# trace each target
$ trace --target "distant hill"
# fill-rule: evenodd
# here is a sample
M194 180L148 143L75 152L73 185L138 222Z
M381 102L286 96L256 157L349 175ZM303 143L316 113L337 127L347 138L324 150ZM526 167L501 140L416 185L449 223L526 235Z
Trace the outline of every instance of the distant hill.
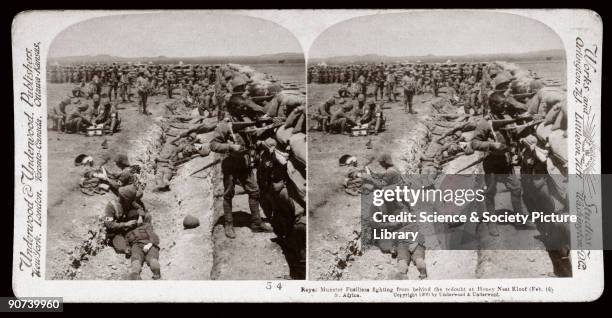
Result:
M152 57L141 57L133 58L112 56L106 54L96 55L57 57L48 59L49 64L59 63L61 65L87 64L104 63L140 63L167 64L175 64L182 61L185 64L222 64L227 63L250 64L275 64L282 60L285 64L304 63L304 55L301 53L279 53L275 54L269 54L254 56L219 56L197 57L168 57L164 56Z
M414 63L418 61L425 63L445 62L450 59L453 62L484 62L501 60L510 62L515 61L529 61L556 60L561 60L565 59L565 50L546 50L514 54L479 54L455 56L438 56L434 55L418 56L389 56L373 54L345 56L338 56L327 58L313 58L309 59L309 64L317 64L323 62L330 64L344 64L381 63Z

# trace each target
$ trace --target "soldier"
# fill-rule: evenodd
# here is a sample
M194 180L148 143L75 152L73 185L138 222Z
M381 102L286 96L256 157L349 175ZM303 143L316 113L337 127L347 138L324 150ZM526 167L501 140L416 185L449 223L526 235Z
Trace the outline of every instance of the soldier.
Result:
M149 85L150 85L149 81L145 76L143 72L140 72L138 77L136 81L136 86L139 97L139 103L142 108L142 113L146 115L149 115L152 114L147 111L147 101L149 90Z
M236 237L233 227L232 202L235 192L234 188L236 183L240 184L248 195L249 206L251 214L251 229L255 232L269 232L272 230L270 226L262 221L260 214L259 207L260 192L250 163L251 159L247 149L246 137L238 133L234 133L231 122L225 122L219 124L215 130L214 136L210 144L210 147L212 151L226 155L221 164L224 188L223 203L225 226L225 235L232 239Z
M484 171L486 188L485 193L485 203L487 210L491 213L495 213L495 203L496 187L498 182L503 182L511 194L511 199L514 212L519 213L523 212L521 197L522 192L518 177L514 174L513 163L507 151L508 147L507 142L502 134L494 130L494 126L491 120L495 120L504 119L504 107L505 99L502 92L498 92L491 95L489 102L490 117L485 117L477 124L474 136L471 142L472 149L487 152L482 162ZM490 235L495 236L499 235L496 224L490 222L488 225Z
M66 111L66 107L72 103L71 98L72 97L68 96L62 100L57 106L53 108L52 115L51 113L49 117L53 120L54 125L53 129L62 132L65 130L66 117L67 117Z
M432 79L431 83L435 98L436 97L438 97L439 82L442 80L441 75L439 71L436 66L436 69L433 70L432 75Z
M380 93L380 99L382 100L384 97L385 82L385 78L381 70L375 73L374 83L375 87L374 94L374 99L378 101L379 91Z
M346 134L350 133L350 129L357 124L351 119L350 112L353 107L349 104L346 104L339 109L335 111L332 115L330 119L329 130L331 132L338 132L342 134Z
M150 216L147 212L145 207L141 200L143 193L134 185L129 185L118 188L116 198L108 202L105 208L104 215L105 215L103 223L106 229L106 236L112 246L117 253L131 255L131 249L125 237L128 232L145 222L150 222Z
M140 274L142 270L142 265L146 262L153 274L153 280L159 280L161 277L161 271L159 261L160 242L159 237L154 231L150 221L146 223L143 223L136 228L130 231L125 234L126 241L130 247L130 269L129 278L132 280L140 280Z
M411 75L409 71L406 71L401 81L401 85L403 89L404 97L404 112L412 114L417 114L412 108L412 100L416 90L416 84L415 80Z
M257 171L257 183L262 194L261 205L265 215L268 219L272 220L272 228L279 239L282 240L288 235L295 221L295 206L292 199L290 198L286 183L288 179L286 167L289 155L278 150L276 141L272 138L268 138L264 141L258 143L261 145L259 153L259 163Z
M394 240L391 254L397 257L399 266L398 273L401 279L406 277L410 264L414 263L418 270L420 279L426 279L427 273L425 259L425 241L424 236L420 232L417 222L406 222L401 224L401 228L397 231L408 231L418 233L416 240ZM377 174L370 172L362 176L364 184L372 184L374 188L381 189L390 186L403 184L404 182L400 172L394 164L390 154L384 152L378 159L379 165L385 170L382 174ZM397 202L386 202L385 205L386 214L394 214L398 211L404 210L406 208Z
M114 93L114 99L117 100L118 89L119 81L119 76L118 71L116 67L113 67L113 68L110 74L109 83L109 88L108 95L109 99L111 99Z
M66 133L79 133L85 130L85 128L91 125L88 109L90 108L87 104L83 104L76 107L78 108L74 110L67 116L65 127Z
M120 80L120 93L122 100L122 102L131 102L131 99L129 89L130 84L128 74L128 72L124 70L121 75Z
M115 105L111 105L110 100L107 100L103 105L102 109L99 112L93 121L96 124L103 124L104 128L108 130L110 135L113 135L119 128L121 121L118 111Z
M392 71L388 71L386 75L386 82L385 80L386 86L386 92L388 101L396 102L395 101L395 92L396 80L394 75Z
M363 114L360 121L363 124L368 124L368 128L373 131L376 136L383 128L385 124L385 120L382 109L382 105L378 105L375 101L370 101L364 109Z
M168 71L165 74L165 86L167 93L167 95L168 99L172 99L173 93L174 77L172 72Z
M97 73L93 76L92 83L94 88L93 93L96 94L100 95L101 94L102 86L102 81L98 75Z
M236 76L230 81L231 92L226 95L227 107L228 112L233 116L238 118L247 117L252 120L265 115L266 113L263 107L258 105L250 99L246 97L245 91L246 93L247 80L240 76Z
M328 129L329 121L331 117L331 107L336 104L334 96L329 98L329 99L317 107L316 108L312 118L316 120L317 126L313 129L327 133Z

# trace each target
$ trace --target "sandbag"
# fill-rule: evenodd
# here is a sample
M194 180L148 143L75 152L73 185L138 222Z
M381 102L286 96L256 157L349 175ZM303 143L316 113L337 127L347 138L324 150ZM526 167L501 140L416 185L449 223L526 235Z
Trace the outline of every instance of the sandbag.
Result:
M300 206L305 202L306 192L306 180L305 175L297 169L291 161L287 161L287 173L290 183L288 185L290 197L296 201Z
M293 154L299 161L305 165L307 161L307 153L306 134L302 133L292 134L290 129L289 131L291 134L289 140L289 144L291 148Z
M527 104L528 109L529 113L534 114L539 114L546 115L551 108L556 104L562 101L565 97L565 93L555 88L543 88L537 92L537 93Z
M565 135L565 131L561 130L552 130L554 125L539 125L536 130L536 135L538 139L542 142L548 141L550 147L550 151L552 151L556 157L561 158L566 161L568 160L568 145L567 138L563 135Z
M293 128L292 133L294 134L301 133L305 133L306 131L306 117L304 113L302 111L296 124Z
M279 127L276 132L276 140L285 145L286 145L290 143L290 139L292 136L292 128L287 128L283 125L284 126Z
M291 112L285 122L285 123L284 127L288 128L293 127L295 127L302 113L299 109L296 108Z

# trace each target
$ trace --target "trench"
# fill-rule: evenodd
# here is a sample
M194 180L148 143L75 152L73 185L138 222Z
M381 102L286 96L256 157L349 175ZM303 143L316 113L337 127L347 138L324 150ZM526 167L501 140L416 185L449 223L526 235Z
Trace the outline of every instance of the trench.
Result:
M181 280L210 280L213 266L213 254L212 230L216 219L213 192L217 167L213 166L212 171L199 173L195 177L190 174L215 159L215 155L192 159L178 168L170 184L171 192L154 192L155 174L155 159L171 136L180 133L173 130L169 116L177 114L169 111L167 105L178 105L181 101L159 102L159 109L152 109L158 116L154 118L148 128L130 141L126 153L130 162L141 166L139 181L146 185L143 200L152 217L152 224L156 232L160 237L160 260L162 279ZM85 226L87 230L87 236L68 253L67 265L64 270L53 274L53 279L125 279L128 271L129 261L106 244L104 229L100 215ZM182 220L187 214L199 218L200 226L189 230L183 229ZM95 199L97 211L103 211L104 204L112 198L113 194L106 194ZM152 275L147 266L143 266L142 279L150 279ZM206 140L210 140L212 133L199 135Z
M377 136L367 137L370 141L375 140L374 144L382 144L381 148L390 153L395 164L403 174L421 174L420 168L421 156L430 151L435 151L436 143L432 143L435 128L433 116L437 113L447 114L456 112L456 108L452 106L442 107L432 105L449 103L445 98L427 98L421 95L415 98L419 114L413 117L400 114L396 114L399 120L392 119L390 125L394 126L390 132L384 132ZM326 269L314 269L314 279L325 280L343 280L366 279L370 280L389 279L397 279L395 275L396 261L388 254L384 253L376 246L362 246L361 242L360 211L360 203L349 198L351 209L343 211L350 212L355 222L348 224L349 229L344 230L344 235L337 234L340 241L335 248L329 246L323 255L327 254L332 257ZM427 242L428 247L426 260L428 269L429 279L440 279L475 278L478 272L479 258L476 251L461 251L443 250L440 246L440 242L433 240ZM446 164L442 173L459 169L474 159L474 155L454 160ZM320 207L331 209L336 206L329 203L340 198L328 198L324 201L317 204L316 208L311 210L318 211ZM426 235L435 237L435 230L431 224L420 230ZM410 266L408 277L417 277L418 273L414 266ZM311 247L318 242L316 237L310 240ZM342 198L346 200L345 193L338 193ZM467 173L475 173L477 166ZM392 105L390 113L397 107ZM358 148L362 141L356 141ZM310 141L311 147L317 142Z
M132 164L141 165L139 181L145 184L143 201L151 215L153 228L160 238L160 261L162 280L258 279L285 279L289 272L282 248L272 240L274 233L252 233L245 220L248 216L248 202L243 190L237 185L234 201L234 210L237 238L231 241L224 236L222 214L223 179L219 164L214 164L222 155L211 152L207 157L197 157L179 166L170 182L170 191L162 192L155 191L155 159L169 140L197 124L184 119L198 115L196 110L185 106L180 99L169 99L155 94L150 100L149 110L154 114L143 120L138 113L134 112L135 117L128 119L146 127L137 133L123 136L131 139L120 148ZM121 254L117 254L106 242L101 216L106 203L115 196L111 193L83 198L81 193L72 194L63 201L85 200L89 217L80 216L77 220L81 226L69 232L73 240L57 240L67 246L48 251L48 255L54 255L54 267L48 275L53 279L97 279L116 280L127 279L130 261ZM201 225L193 229L183 229L183 218L188 215L196 217ZM153 278L148 266L144 265L140 278L147 280ZM213 132L197 135L203 142L209 142L213 136ZM210 167L202 171L192 174L205 166Z

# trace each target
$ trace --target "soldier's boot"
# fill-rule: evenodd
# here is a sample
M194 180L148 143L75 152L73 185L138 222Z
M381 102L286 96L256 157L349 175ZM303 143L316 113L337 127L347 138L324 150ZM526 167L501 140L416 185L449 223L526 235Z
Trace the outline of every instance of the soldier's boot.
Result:
M273 231L272 227L261 219L259 207L259 201L260 199L258 195L249 196L248 202L251 215L251 223L250 227L253 232L271 232Z
M394 274L394 275L393 279L398 280L404 280L408 279L408 272L409 268L410 260L398 260L397 266L397 270Z
M139 280L141 279L140 274L142 267L142 265L140 261L138 260L132 260L130 267L129 279L132 280Z
M231 198L224 198L223 204L224 216L224 227L225 235L227 238L234 239L236 236L233 225L233 217L232 212L233 210Z
M326 119L325 118L322 122L322 130L325 134L329 133L330 129L329 130L328 120Z
M257 220L253 220L250 227L253 232L258 232L269 233L273 231L273 228L267 223L263 222L263 220L259 219Z
M225 236L228 238L232 239L236 238L236 236L232 222L225 222L224 226Z
M423 279L427 278L428 275L427 274L426 265L424 259L420 257L419 257L415 259L415 264L419 273L419 279Z
M488 222L487 225L489 232L490 235L495 237L499 236L499 234L496 222Z
M152 278L153 280L157 280L161 279L161 273L159 261L156 259L150 261L149 266L153 274Z

